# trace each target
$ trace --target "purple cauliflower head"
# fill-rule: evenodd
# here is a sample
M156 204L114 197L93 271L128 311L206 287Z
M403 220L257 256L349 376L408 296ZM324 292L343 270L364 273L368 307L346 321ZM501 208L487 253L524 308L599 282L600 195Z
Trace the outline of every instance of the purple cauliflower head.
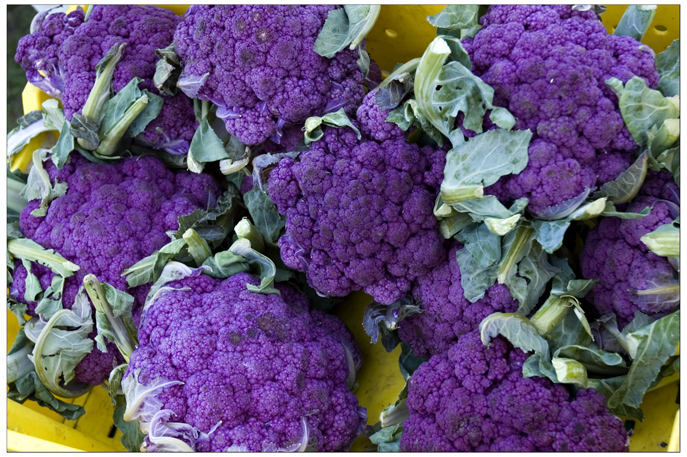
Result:
M307 444L312 451L339 451L347 449L361 431L366 419L365 411L347 387L348 378L357 368L354 361L360 359L358 346L343 322L332 316L309 309L307 300L288 285L276 284L282 295L253 293L247 290L247 284L257 285L260 281L245 272L223 280L202 274L170 283L171 290L151 303L143 314L139 328L139 345L132 355L123 384L125 390L132 381L144 386L173 383L143 405L140 411L142 418L163 411L172 421L194 427L201 439L185 443L198 451L205 452L277 450ZM157 450L155 433L153 426L144 446L149 451Z
M670 173L650 171L637 197L624 210L628 212L639 212L645 208L651 207L650 213L643 218L635 219L604 218L599 225L590 231L581 254L581 265L583 277L587 279L596 279L600 282L584 298L594 305L597 317L611 313L615 313L619 328L625 327L634 317L636 311L659 317L664 311L669 311L637 296L634 292L653 288L661 284L678 283L677 274L667 258L656 255L641 241L641 237L661 226L672 222L679 214L679 191ZM673 309L679 305L679 301L672 304Z
M522 366L528 355L499 336L488 347L483 345L478 330L462 335L449 350L433 357L418 368L409 379L407 405L411 416L404 422L400 450L407 452L617 452L628 450L628 438L622 421L607 411L604 397L593 389L580 389L573 399L564 386L540 377L522 378Z
M507 287L502 284L496 284L487 289L484 297L474 303L469 302L464 296L461 280L461 273L456 258L456 253L462 246L458 243L448 253L443 263L433 269L426 275L417 279L412 290L412 298L422 309L421 313L410 316L400 321L399 337L410 345L415 355L426 358L445 352L464 334L476 329L484 318L495 312L516 312L519 303L511 296Z
M227 130L246 144L255 145L271 138L278 143L283 124L302 124L308 117L336 111L343 107L351 115L364 97L362 72L357 64L358 54L355 50L344 49L331 59L320 56L313 49L314 43L329 13L336 6L318 5L197 5L190 8L174 35L175 48L183 67L179 85L201 100L208 100L221 107L217 115L224 119Z
M482 29L471 39L462 40L473 65L473 72L494 89L494 104L508 109L516 118L515 129L529 129L533 132L528 165L520 174L506 176L486 192L512 200L527 196L530 211L536 215L544 213L546 209L572 199L615 178L630 165L636 145L624 124L615 96L604 82L613 76L624 83L635 76L643 78L649 87L655 88L659 79L652 50L632 38L609 35L593 10L577 11L566 5L494 5L481 19Z
M284 157L269 175L267 189L279 212L286 217L286 232L279 241L282 259L288 267L305 272L311 286L324 296L345 296L353 291L362 289L380 303L391 304L409 293L413 279L426 274L445 257L443 242L433 210L435 195L442 178L445 159L444 151L408 143L403 137L394 137L380 143L364 135L359 140L354 130L347 128L327 128L322 139L311 144L310 149L299 156L298 160ZM373 131L374 126L361 123L361 131Z
M121 272L169 242L167 231L175 231L178 227L178 217L198 209L214 206L220 191L219 187L209 175L186 172L175 174L165 168L164 164L153 156L128 158L114 165L93 164L74 152L62 169L58 170L49 159L43 164L53 182L58 181L68 184L67 193L51 202L45 217L36 217L29 214L40 205L40 200L32 200L21 213L19 223L22 234L47 249L53 249L65 258L79 266L79 270L65 280L62 301L65 308L70 309L86 274L94 274L98 279L134 296L134 316L137 321L150 284L143 285L130 289ZM116 346L111 344L105 355L96 348L76 367L76 379L94 385L101 384L109 375L115 355L120 356ZM25 284L27 272L21 262L17 261L10 293L18 302L24 302ZM33 263L31 269L45 290L50 284L54 274L46 267ZM35 315L36 302L27 302L28 314Z
M80 9L69 14L57 13L48 15L35 32L20 39L15 58L26 71L28 80L53 96L61 98L67 120L71 120L73 114L81 111L95 82L97 65L114 44L127 43L123 58L117 65L113 77L113 87L115 94L122 89L135 77L143 79L139 87L157 94L158 90L153 83L156 62L158 58L154 51L167 47L172 41L174 32L181 18L169 10L153 6L111 5L95 5L87 21L84 21L84 13ZM142 135L143 140L154 147L175 154L186 153L197 126L192 100L184 94L180 93L174 96L164 97L164 103L160 115L148 125Z

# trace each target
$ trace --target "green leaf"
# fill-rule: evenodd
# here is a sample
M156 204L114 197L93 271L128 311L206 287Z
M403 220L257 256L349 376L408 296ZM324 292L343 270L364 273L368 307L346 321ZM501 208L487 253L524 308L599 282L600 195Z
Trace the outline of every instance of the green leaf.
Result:
M440 220L440 230L444 238L447 239L451 238L458 233L473 223L473 222L469 215L465 213L455 213L445 219ZM490 228L491 232L496 234L496 232Z
M447 5L442 11L433 16L428 16L427 21L434 26L437 27L449 29L464 29L472 27L476 25L478 20L479 5L455 5Z
M605 83L618 96L620 110L626 126L635 141L642 150L648 145L647 132L653 125L661 125L665 120L679 118L679 103L675 97L667 98L657 90L653 90L647 87L645 82L642 78L635 76L623 86L621 81L616 78L611 78Z
M17 120L18 126L8 133L7 142L7 156L10 157L21 151L33 138L40 134L54 129L54 127L45 124L44 119L44 113L39 110L28 113Z
M156 55L160 57L156 64L156 70L153 78L153 82L155 86L159 91L161 95L168 96L176 95L178 91L176 84L181 73L181 68L179 59L176 53L174 43L163 49L156 50Z
M267 192L259 190L256 185L252 189L243 196L244 202L256 227L266 242L271 246L275 246L285 225L285 217L280 214L275 205L270 198Z
M123 416L126 409L126 400L124 395L117 396L116 406L113 414L114 424L122 433L121 441L124 447L130 452L140 452L140 448L146 436L140 429L140 421L130 421L124 420Z
M122 379L129 366L127 362L114 368L110 373L108 380L108 390L110 397L111 403L115 406L117 403L117 397L124 394L121 385Z
M207 268L204 274L217 278L227 278L239 272L245 272L249 270L249 265L245 258L228 250L216 253L213 257L206 259L202 266Z
M625 11L614 32L615 36L626 36L631 37L638 41L641 41L648 29L656 14L657 5L629 5Z
M213 130L206 117L200 121L199 126L194 135L189 148L188 158L189 162L189 169L196 173L200 173L204 167L205 163L226 159L230 157L225 148L224 144Z
M67 183L60 183L55 178L55 184L53 185L48 174L43 167L43 163L46 159L49 151L45 149L40 148L33 151L32 162L32 166L27 179L27 184L19 194L27 200L41 199L40 206L32 211L31 215L35 217L43 217L47 212L48 206L53 199L66 194L67 188Z
M122 276L126 276L127 284L131 287L136 287L143 284L157 281L160 276L165 265L180 252L186 245L186 240L180 238L170 242L157 251L128 268L122 272Z
M61 169L67 161L70 153L74 150L74 138L71 134L71 128L69 122L65 121L62 126L59 137L56 144L51 150L51 159L58 169Z
M461 284L466 299L473 303L483 297L487 289L493 285L498 275L498 264L502 257L501 244L501 238L492 232L483 224L472 224L457 234L456 238L464 244L463 248L458 250L456 254L458 264L461 271Z
M483 193L483 188L494 184L500 177L510 174L518 174L525 168L528 162L528 148L532 133L528 130L520 130L510 131L499 129L488 131L476 136L460 146L451 149L447 154L444 172L444 179L441 185L441 197L448 205L481 197Z
M123 148L131 139L133 133L142 131L150 120L154 119L159 114L162 104L162 98L149 92L144 91L142 95L132 103L120 117L115 119L115 123L108 128L101 128L100 133L100 142L95 152L95 156L106 159L110 158Z
M503 219L491 218L486 218L484 221L490 231L500 236L504 236L512 231L518 224L522 216L521 214L516 214L508 218Z
M132 138L138 135L144 131L148 124L158 117L162 109L165 100L160 96L144 89L143 94L148 97L148 102L143 110L131 123L126 133L127 136Z
M592 197L599 198L605 197L614 204L620 204L628 202L636 196L644 181L648 168L648 155L646 152L641 154L633 164L619 175L615 180L605 183Z
M525 352L534 352L540 355L547 361L550 355L548 342L538 333L536 329L525 316L515 313L493 313L482 321L479 326L482 343L488 346L493 338L499 335L503 336L512 344Z
M143 95L143 91L139 89L138 85L143 79L134 76L127 85L111 98L107 102L106 108L101 125L101 132L105 132L113 128L121 119L129 108Z
M62 131L64 124L66 121L64 113L57 100L51 98L42 103L42 117L46 128L51 130Z
M638 213L623 212L619 212L615 207L613 203L607 200L604 211L599 215L607 217L616 217L622 219L639 219L644 217L648 215L652 207L648 206Z
M9 254L18 259L23 259L38 263L49 268L53 272L65 278L73 275L75 271L79 271L79 267L61 256L50 249L46 249L29 239L21 238L23 239L14 239L9 241L7 247Z
M344 7L330 11L324 25L315 42L313 50L318 54L324 57L332 58L338 53L350 45L350 49L354 49L358 46L373 27L381 9L380 5L344 5Z
M62 299L64 284L64 278L58 275L57 275L52 278L50 286L44 291L43 296L38 303L35 309L35 313L40 315L44 319L50 319L54 314L63 309Z
M399 364L401 372L405 380L408 381L409 379L422 363L426 362L426 360L422 358L415 355L409 345L404 342L401 342L401 353L399 357Z
M547 253L552 253L559 249L562 245L565 233L572 222L568 219L548 221L535 219L531 223L535 233L535 239Z
M657 158L657 162L664 168L672 174L676 183L676 184L680 185L680 151L679 146L674 148L669 149L660 154Z
M196 209L194 212L188 215L179 217L179 227L173 238L181 238L188 229L192 228L197 232L199 236L211 243L216 247L222 242L233 229L233 220L239 208L240 202L240 195L238 190L231 185L219 198L214 206L207 210Z
M321 117L313 116L305 120L305 143L308 144L320 140L324 134L321 127L322 123L327 126L339 128L344 127L348 127L356 132L358 139L361 139L361 133L351 122L345 112L344 108L342 108L336 112L326 114Z
M244 239L239 239L230 246L230 251L234 254L239 255L246 259L251 266L256 267L260 273L261 282L259 286L247 285L247 289L252 292L267 294L275 294L280 295L279 291L273 287L274 279L276 272L276 267L271 259L251 248L250 243Z
M604 351L593 345L584 346L578 345L568 345L557 348L552 357L561 357L573 359L584 366L589 373L597 374L607 376L615 376L625 374L628 372L626 361L618 354Z
M517 276L511 276L504 282L508 287L511 294L520 303L517 312L525 315L529 314L539 302L540 297L544 292L549 281L559 270L549 263L547 254L537 242L533 243L526 256L518 263Z
M451 139L453 145L457 146L464 141L462 133L455 126L459 112L464 112L463 126L478 133L482 132L482 124L487 110L491 110L490 119L500 127L509 130L515 125L515 118L504 109L493 105L493 89L476 76L465 66L458 61L452 61L444 66L445 60L455 52L443 37L437 37L428 47L422 57L415 75L415 95L417 103L416 116L419 111L435 129L444 136ZM441 145L441 137L437 140Z
M679 340L679 317L681 312L677 311L627 335L628 341L632 347L636 347L631 367L623 382L608 399L609 410L623 405L633 408L639 408L645 393L659 374L662 366L669 358L675 354Z
M106 113L108 102L112 88L112 80L113 74L119 62L123 57L127 43L123 42L114 45L109 49L107 53L99 62L96 67L96 80L82 109L82 116L92 121L95 125L100 126Z
M69 124L70 130L70 134L77 139L77 142L80 147L88 151L93 151L98 148L100 141L99 135L100 125L91 119L79 113L74 113Z
M587 372L584 365L573 359L566 358L554 357L551 362L556 374L559 383L568 384L574 384L581 388L587 388Z
M535 377L542 377L550 379L552 382L557 383L559 382L556 371L552 364L549 360L542 357L541 354L535 353L528 357L524 363L522 373L524 378Z
M22 259L23 265L27 272L27 276L25 282L25 287L24 300L28 302L32 302L36 300L36 298L42 291L40 283L38 279L31 271L31 263L25 259Z
M96 310L96 319L97 335L95 339L100 351L106 353L107 349L105 338L116 345L127 363L130 357L138 343L137 330L133 321L132 312L134 297L106 283L101 283L94 275L90 274L83 279L84 286Z
M658 54L655 59L656 67L660 76L659 83L657 88L665 97L671 97L679 94L680 68L680 46L679 39L673 41L669 47L664 51Z
M90 304L82 288L77 295L71 310L63 309L54 314L42 329L35 343L32 359L36 368L36 372L40 380L50 392L61 397L70 398L75 398L82 395L93 386L88 385L74 380L76 366L93 350L93 341L88 336L93 328Z
M660 226L653 231L641 237L640 240L654 253L660 256L667 257L679 257L680 251L680 245L679 241L680 231L679 227L674 222L666 224Z
M196 266L200 266L208 258L213 254L206 240L199 236L197 232L193 229L189 229L183 234L182 238L187 242L187 250L195 262Z

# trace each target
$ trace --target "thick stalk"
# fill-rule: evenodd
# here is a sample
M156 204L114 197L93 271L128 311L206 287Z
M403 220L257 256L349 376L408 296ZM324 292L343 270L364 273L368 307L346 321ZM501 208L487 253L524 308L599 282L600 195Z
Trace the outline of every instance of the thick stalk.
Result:
M441 196L444 202L449 205L483 197L484 193L484 187L480 185L461 187L454 189L449 188L442 185L441 190Z
M498 275L497 279L499 284L504 284L508 277L510 272L521 259L523 250L529 243L534 233L533 229L525 226L521 226L518 231L512 244L507 254L498 271Z
M420 60L415 76L415 92L418 108L432 124L436 128L448 138L450 132L446 128L441 120L439 112L433 105L433 96L436 91L435 83L443 67L445 61L451 53L449 46L441 37L437 37L430 44Z
M679 230L655 231L643 236L640 239L652 252L660 256L667 257L679 257L680 251L679 234Z
M7 384L12 383L34 370L34 365L28 357L32 352L34 348L34 344L30 341L27 340L26 344L17 351L7 355Z
M532 317L530 321L535 327L540 335L545 336L562 321L570 310L572 306L568 298L566 298L555 296L550 296L544 304Z
M134 121L146 107L149 101L148 96L144 94L132 106L127 109L121 119L109 130L104 135L96 151L99 154L105 156L111 156L116 152L117 146L128 129Z
M189 229L183 234L182 238L187 242L189 252L198 266L202 265L206 259L212 256L212 252L206 240L200 237L195 230Z
M95 275L89 274L84 278L83 283L84 287L97 311L105 315L111 327L115 337L115 342L122 355L128 364L131 355L135 349L135 339L128 332L121 319L114 315L112 308L107 299L105 291Z
M264 240L262 236L258 230L253 226L247 218L243 218L235 227L235 232L239 239L240 238L247 239L250 243L252 248L260 252L264 251Z
M8 177L7 182L7 206L8 212L14 212L18 214L25 208L28 203L26 199L21 196L21 193L25 185L23 182Z

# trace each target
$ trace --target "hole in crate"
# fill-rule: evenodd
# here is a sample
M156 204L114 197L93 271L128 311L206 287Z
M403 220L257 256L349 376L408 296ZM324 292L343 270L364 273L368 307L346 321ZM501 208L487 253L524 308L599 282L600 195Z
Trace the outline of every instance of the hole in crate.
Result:
M634 429L635 425L635 421L631 420L626 420L624 423L625 430L627 431L630 436L633 434Z
M117 427L114 425L113 425L110 430L108 434L108 438L114 438L116 434L117 430Z
M657 445L662 448L666 448L667 447L667 443L665 442L661 442Z
M661 34L666 33L668 29L665 26L661 25L656 25L654 28L656 32L661 33Z
M398 34L395 30L391 29L385 29L385 33L388 37L393 38L395 38L399 35Z

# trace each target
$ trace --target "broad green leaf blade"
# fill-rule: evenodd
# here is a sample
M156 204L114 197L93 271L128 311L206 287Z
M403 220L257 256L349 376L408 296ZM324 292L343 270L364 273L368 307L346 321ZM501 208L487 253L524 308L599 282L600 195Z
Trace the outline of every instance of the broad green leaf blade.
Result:
M75 376L75 368L82 359L93 350L93 341L88 336L93 328L90 304L82 288L76 298L71 310L64 309L56 313L44 326L36 342L32 358L36 368L36 373L46 388L56 395L67 398L75 398L90 390L92 386L73 381Z
M492 339L499 335L503 336L512 344L525 352L534 352L540 355L547 361L550 355L549 346L546 340L538 333L536 329L525 316L515 313L493 313L482 321L479 326L482 343L485 345L489 345Z
M326 114L321 117L314 116L305 120L305 143L308 144L317 141L322 138L323 134L321 126L323 124L327 126L339 128L344 127L348 127L355 131L359 140L361 137L361 133L352 123L346 114L343 107L336 112Z
M679 321L680 311L676 312L660 319L655 322L627 335L628 341L637 348L633 362L623 382L608 400L609 410L623 405L633 408L639 408L645 393L659 374L662 366L669 358L675 354L679 340Z
M485 295L486 290L495 283L498 273L498 264L502 257L501 244L501 238L492 232L483 224L474 224L457 233L456 238L464 244L463 248L458 250L456 254L458 264L461 271L461 285L464 291L465 298L474 303Z
M331 11L328 16L322 29L318 35L313 48L316 53L324 57L332 58L338 53L350 45L350 49L354 49L358 46L373 27L379 15L381 9L380 5L344 5L344 7Z
M244 195L244 202L256 227L266 242L272 246L276 246L278 240L282 230L285 225L285 217L278 213L276 206L269 197L268 193L260 190L256 186Z
M478 20L479 5L464 5L448 5L440 12L433 16L428 16L427 21L434 26L437 27L449 29L464 29L472 27L476 25Z
M606 183L592 196L595 198L600 198L604 197L614 204L619 204L626 203L633 199L637 194L643 183L648 170L648 154L645 152L639 156L635 162L627 169L620 174L615 180Z
M74 150L74 138L71 134L71 128L69 122L65 121L62 126L59 137L56 144L51 150L51 159L58 169L61 169L67 161L70 153Z
M140 429L140 421L130 421L124 420L123 416L126 409L126 401L125 396L121 395L117 397L116 404L113 415L114 424L122 433L121 441L125 448L130 452L140 452L140 448L146 436Z
M111 98L107 102L105 113L101 125L101 132L106 132L113 128L121 119L129 108L143 95L143 91L139 89L138 84L143 80L135 76L127 85Z
M54 129L54 127L45 124L43 111L36 110L25 115L17 120L18 126L8 133L7 142L7 156L10 157L21 151L33 138L40 134Z
M447 154L446 163L444 171L444 179L441 185L441 198L449 205L482 196L481 188L494 184L500 177L510 174L518 174L525 168L528 162L528 148L532 133L528 130L509 131L500 129L485 132L471 139L462 145L452 149ZM474 193L479 188L479 194Z
M615 36L626 36L631 37L640 42L648 29L656 14L657 9L656 5L629 5L620 20L614 32Z
M128 368L128 363L124 363L114 368L111 372L108 379L108 389L110 397L111 403L115 406L117 403L117 396L123 395L123 391L121 387L121 382L124 375Z
M539 244L535 242L532 246L528 253L518 264L518 276L510 278L506 283L512 296L518 300L519 304L517 312L526 315L530 313L539 302L540 297L544 292L550 279L558 272L558 269L551 265L549 262L547 253L543 250Z
M671 97L679 94L680 68L680 44L678 38L664 51L658 54L655 59L656 65L660 78L657 88L664 96Z
M27 276L25 282L25 286L24 301L31 302L35 301L37 296L43 291L41 287L40 283L38 279L31 271L31 266L30 262L23 258L22 261L23 265L27 272Z
M559 382L556 372L550 360L543 358L539 353L535 353L530 355L523 365L522 373L524 378L535 377L543 377L548 379L555 383Z
M165 265L180 252L186 245L186 240L180 238L172 241L157 251L128 268L122 272L122 276L126 276L127 284L131 287L136 287L143 284L157 281Z
M202 165L206 163L226 159L230 157L225 148L224 144L214 131L205 117L201 121L199 126L194 135L189 148L189 157L193 157L195 161ZM198 172L202 171L202 166L199 171L193 170L191 171Z
M660 256L667 257L679 257L680 251L679 227L672 223L662 225L651 232L641 237L640 239L651 251Z
M566 219L549 221L535 219L531 223L535 233L534 238L542 247L547 253L552 253L559 249L562 245L565 234L571 223L571 221Z
M614 217L622 219L639 219L644 217L648 215L652 207L648 206L638 213L622 212L617 210L612 202L606 201L604 210L601 214L601 216L610 217Z
M42 103L42 117L46 128L57 131L61 131L66 120L64 113L57 99L49 99Z
M153 78L153 82L155 86L159 91L161 95L168 96L174 96L178 91L176 84L181 73L181 68L179 59L176 53L174 43L172 43L164 49L159 49L155 51L160 58L156 64L156 70Z
M647 147L647 131L654 125L660 126L666 119L679 119L679 101L674 97L667 98L657 90L653 90L647 87L645 82L642 78L635 76L626 83L624 87L620 80L613 78L607 79L606 84L619 97L619 106L624 122L633 138L642 150Z
M30 213L35 217L43 217L47 212L48 207L51 201L56 198L65 194L67 190L67 183L59 183L56 178L54 186L48 174L43 167L43 163L46 159L49 151L45 149L40 148L33 151L32 162L32 166L27 179L27 183L19 195L28 200L41 199L40 207L35 209Z

